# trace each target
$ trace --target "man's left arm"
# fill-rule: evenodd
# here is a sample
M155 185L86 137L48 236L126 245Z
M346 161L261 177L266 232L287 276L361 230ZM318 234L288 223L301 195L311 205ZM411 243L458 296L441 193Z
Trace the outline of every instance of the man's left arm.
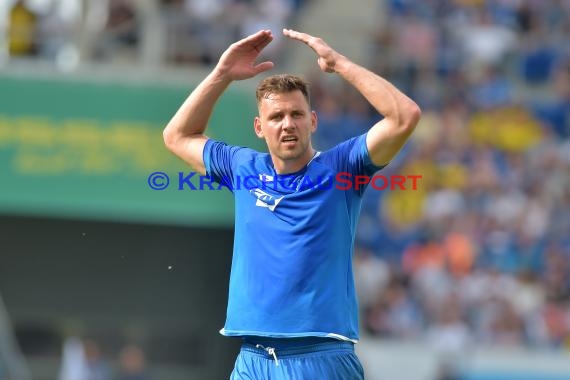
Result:
M385 79L343 57L338 60L335 66L335 72L355 87L384 118L373 126L368 132L366 138L366 143L372 162L379 167L388 164L403 146L415 128L419 121L421 114L419 106Z
M384 118L373 126L367 133L366 142L372 163L378 166L383 166L389 163L392 159L401 149L419 122L421 111L417 104L382 77L358 65L329 47L322 39L291 30L284 30L284 34L289 37L305 43L315 51L318 56L318 64L323 71L330 73L336 73L356 88Z

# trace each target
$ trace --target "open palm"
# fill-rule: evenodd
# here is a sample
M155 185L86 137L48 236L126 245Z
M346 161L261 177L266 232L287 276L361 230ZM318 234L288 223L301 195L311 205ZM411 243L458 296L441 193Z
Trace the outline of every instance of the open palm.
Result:
M267 30L262 30L243 39L232 44L222 55L218 63L217 68L225 77L231 80L241 80L250 78L262 72L273 68L274 64L268 61L257 64L255 63L261 52L273 39L271 31Z
M322 71L330 73L335 72L336 66L339 60L342 56L328 45L323 39L304 33L288 29L284 29L283 34L289 38L303 42L311 48L318 56L317 62Z

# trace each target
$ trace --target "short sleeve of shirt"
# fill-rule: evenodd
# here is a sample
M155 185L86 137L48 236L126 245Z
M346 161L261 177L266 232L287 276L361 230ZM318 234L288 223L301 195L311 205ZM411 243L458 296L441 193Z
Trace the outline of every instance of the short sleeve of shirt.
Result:
M377 167L371 160L366 143L366 133L347 140L337 145L325 153L324 161L331 167L335 169L339 173L347 173L353 176L372 176L378 171L382 169L387 165ZM365 186L361 186L359 193L363 193Z
M366 143L366 134L355 137L354 142L350 148L349 159L349 164L358 174L367 175L372 175L376 172L384 168L386 165L382 166L378 166L372 163L368 149Z
M366 133L347 140L337 145L328 151L330 160L329 164L338 170L347 172L356 175L371 175L385 167L386 166L377 166L372 163L366 144Z
M203 159L206 171L206 175L211 177L215 182L226 185L232 190L235 183L235 174L237 169L241 163L253 157L254 151L248 148L230 145L209 138L205 145L203 153Z

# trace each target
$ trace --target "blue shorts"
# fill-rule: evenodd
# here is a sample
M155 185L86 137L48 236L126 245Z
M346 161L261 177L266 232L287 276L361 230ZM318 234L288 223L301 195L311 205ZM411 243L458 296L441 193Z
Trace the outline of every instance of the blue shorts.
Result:
M362 366L355 352L353 343L324 338L280 339L260 338L245 338L235 364L230 380L313 380L317 379L336 380L364 380L364 375Z

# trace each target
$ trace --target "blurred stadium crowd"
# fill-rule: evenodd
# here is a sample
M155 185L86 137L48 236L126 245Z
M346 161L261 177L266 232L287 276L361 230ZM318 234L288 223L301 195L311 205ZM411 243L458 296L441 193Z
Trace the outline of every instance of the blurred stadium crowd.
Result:
M216 61L227 46L242 37L262 28L281 30L302 7L306 0L112 0L91 1L70 0L7 0L0 3L0 34L5 29L8 41L7 52L12 58L25 56L54 62L65 68L72 68L80 62L136 63L144 60L163 64L210 64ZM268 53L274 57L280 53L280 38L276 38L275 42L268 49ZM145 56L148 52L152 57Z
M570 43L570 1L506 0L391 0L387 24L374 36L374 54L371 60L377 71L386 75L421 105L424 117L411 142L385 172L423 175L419 191L367 192L357 242L357 269L363 306L363 323L369 334L400 339L425 339L439 349L452 351L478 344L570 349ZM335 92L319 91L320 140L324 145L365 131L372 121L356 95L347 96L347 88Z
M370 35L370 61L364 64L385 76L417 101L423 109L423 118L412 139L395 161L384 169L384 174L423 175L418 190L380 192L369 189L365 196L356 244L356 267L365 332L381 337L404 339L426 339L439 349L453 351L475 344L510 345L570 349L570 43L570 0L389 0L387 22ZM229 42L260 28L278 29L292 21L305 2L298 0L174 0L148 1L109 0L89 2L92 27L90 58L97 60L136 59L143 32L140 20L149 15L144 4L157 4L165 38L164 61L173 64L212 64ZM41 1L19 2L12 8L9 51L12 56L30 56L56 60L68 54L76 19L68 16L78 12L71 1ZM318 149L325 149L340 141L364 132L377 120L366 103L352 89L323 82L323 76L312 76L314 105L319 115L319 128L315 140ZM280 55L278 40L271 55ZM98 11L106 17L94 17Z

